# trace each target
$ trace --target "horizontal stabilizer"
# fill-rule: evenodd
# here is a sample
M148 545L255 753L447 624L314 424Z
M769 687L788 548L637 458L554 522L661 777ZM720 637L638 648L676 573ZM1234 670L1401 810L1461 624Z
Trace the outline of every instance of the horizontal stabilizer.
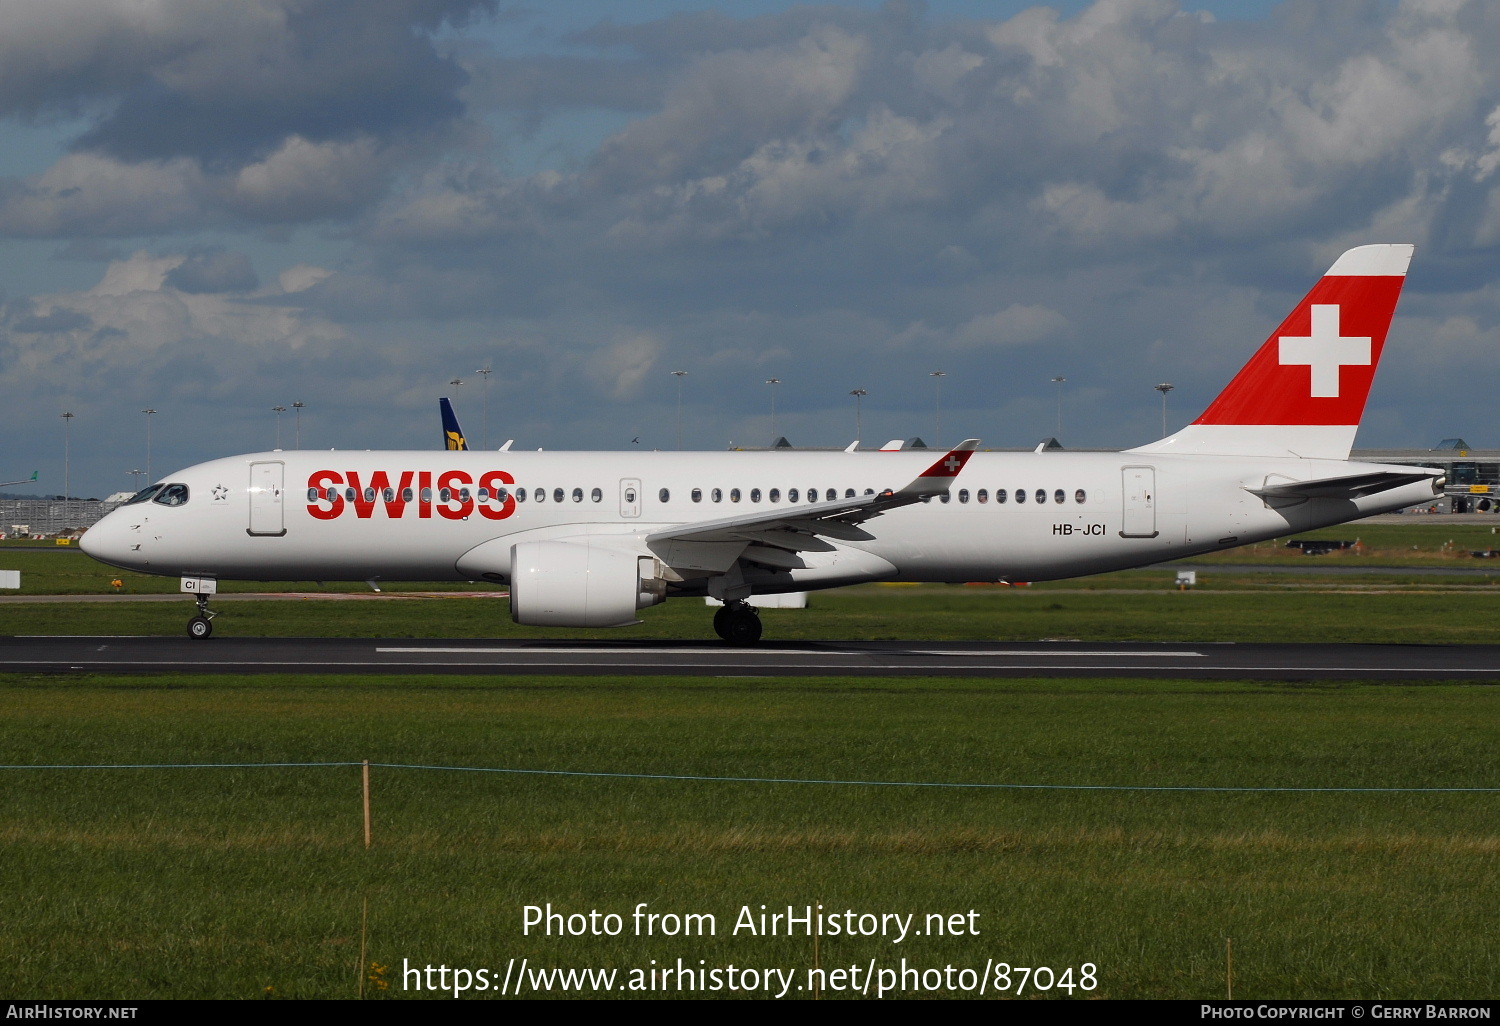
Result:
M1264 499L1357 498L1375 494L1440 476L1442 471L1429 469L1406 471L1383 471L1306 481L1278 481L1246 490Z

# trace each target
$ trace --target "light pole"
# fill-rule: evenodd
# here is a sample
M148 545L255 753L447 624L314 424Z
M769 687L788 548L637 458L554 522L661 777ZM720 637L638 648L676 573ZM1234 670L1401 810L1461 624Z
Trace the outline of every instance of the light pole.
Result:
M689 373L684 370L670 372L677 380L677 449L682 451L683 445L683 378Z
M1056 396L1057 414L1056 435L1060 439L1062 432L1062 409L1063 385L1067 379L1063 376L1055 376L1050 380L1058 386Z
M776 396L777 388L781 383L781 379L772 377L771 379L766 379L766 384L771 386L771 416L773 432L773 444L780 436L778 428L776 405Z
M1171 383L1159 383L1153 387L1161 393L1162 421L1162 427L1161 431L1162 437L1166 437L1168 433L1167 428L1167 394L1176 387Z
M146 472L148 480L151 479L152 445L152 417L157 411L153 408L147 408L142 411L146 416L147 421Z
M474 372L482 375L484 380L483 399L482 432L482 448L488 451L488 399L489 379L493 369L488 365L478 369Z
M295 448L300 449L300 412L307 405L302 401L295 401L291 404L294 411L295 419Z
M141 490L139 483L139 478L145 475L145 471L137 468L128 471L132 481L131 494L133 495L137 493Z
M67 528L69 523L70 501L70 424L75 415L71 412L64 411L60 416L64 419L65 429L65 479L63 521L63 529Z
M938 370L930 373L935 381L936 434L934 440L934 444L940 443L942 435L941 394L942 379L946 376L946 372Z
M286 406L277 405L271 408L276 414L276 440L275 447L278 452L281 448L281 415L288 410Z
M855 442L857 450L862 437L862 399L869 394L867 390L862 388L856 388L848 393L856 399L856 438Z

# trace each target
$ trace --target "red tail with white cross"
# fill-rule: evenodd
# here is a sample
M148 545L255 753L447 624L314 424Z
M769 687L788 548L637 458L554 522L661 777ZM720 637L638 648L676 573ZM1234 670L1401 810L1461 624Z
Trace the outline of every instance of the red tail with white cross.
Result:
M1364 409L1413 251L1412 245L1368 245L1345 252L1288 316L1227 387L1195 422L1171 437L1136 450L1217 453L1243 455L1289 455L1346 460Z

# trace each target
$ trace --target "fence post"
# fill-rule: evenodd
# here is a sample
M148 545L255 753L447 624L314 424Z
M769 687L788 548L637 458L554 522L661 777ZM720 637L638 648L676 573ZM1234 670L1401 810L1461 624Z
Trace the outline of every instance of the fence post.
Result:
M372 845L371 795L370 772L370 765L369 760L363 760L362 777L363 807L364 839L364 845L368 850Z

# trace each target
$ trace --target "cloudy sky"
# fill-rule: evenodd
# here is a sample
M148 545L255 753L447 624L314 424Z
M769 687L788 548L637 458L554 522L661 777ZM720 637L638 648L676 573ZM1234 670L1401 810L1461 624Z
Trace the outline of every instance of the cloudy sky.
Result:
M861 388L865 442L922 434L947 441L973 434L996 446L1028 445L1056 430L1060 375L1064 445L1127 447L1160 433L1159 381L1170 381L1173 425L1195 416L1343 248L1369 242L1415 242L1418 252L1359 444L1429 446L1446 434L1500 447L1488 415L1500 374L1500 6L1480 0L1294 0L1283 4L1114 0L1090 4L596 0L532 6L485 0L9 0L0 6L0 378L5 480L41 469L43 491L63 491L64 411L71 411L71 490L89 496L124 489L145 465L148 406L155 477L197 460L274 446L293 444L297 400L304 448L436 447L438 395L452 394L470 435L531 448L675 448L679 384L686 445L766 444L774 427L800 445L846 445L855 435L854 388Z

